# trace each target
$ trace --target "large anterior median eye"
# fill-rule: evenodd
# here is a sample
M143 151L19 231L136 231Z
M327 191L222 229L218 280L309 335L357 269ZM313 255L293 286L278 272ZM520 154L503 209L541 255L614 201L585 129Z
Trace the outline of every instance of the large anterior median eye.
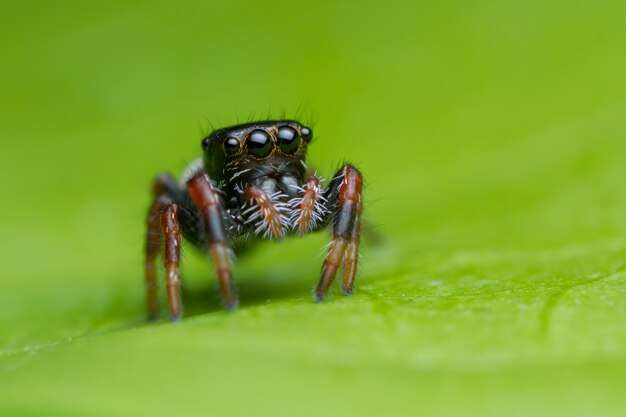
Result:
M268 133L263 130L253 130L250 134L246 140L246 146L250 154L258 158L263 158L268 156L271 152L272 148L272 144L271 139Z
M288 126L283 126L278 129L277 137L279 146L282 152L289 155L294 153L299 149L301 139L296 130Z

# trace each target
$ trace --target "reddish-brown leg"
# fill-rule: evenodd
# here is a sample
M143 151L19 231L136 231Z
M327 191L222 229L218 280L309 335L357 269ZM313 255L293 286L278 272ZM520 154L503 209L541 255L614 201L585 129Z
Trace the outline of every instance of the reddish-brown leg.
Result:
M333 223L333 240L325 260L321 278L315 292L315 300L321 301L329 288L346 253L346 267L343 286L345 294L351 294L357 267L359 238L359 227L362 208L362 191L363 181L362 176L356 168L348 164L346 164L331 183L329 190L330 194L335 196L336 210Z
M177 218L178 206L174 203L170 203L162 210L160 218L161 222L161 229L164 240L164 264L166 275L167 300L171 320L179 320L182 315L182 307L180 293L180 271L179 267L180 263L181 234Z
M157 197L151 206L148 215L147 222L148 227L146 241L145 276L145 283L147 300L148 316L148 320L155 320L158 316L157 288L156 277L156 267L155 263L159 252L161 237L160 225L159 221L160 217L160 213L163 207L162 199Z
M322 301L336 274L341 264L347 245L346 239L339 237L335 237L331 243L328 253L325 259L321 278L315 292L315 299L318 303Z
M284 229L283 222L281 219L281 213L264 190L258 186L251 186L245 191L244 196L246 199L255 201L257 203L260 210L260 214L264 219L265 221L262 226L267 226L267 233L273 237L273 238L278 240L282 238L284 234ZM257 232L263 231L260 228Z
M225 305L230 310L234 310L237 306L237 299L233 287L231 266L224 225L221 201L218 193L215 189L206 173L200 173L191 178L187 183L187 187L190 195L194 203L198 208L204 221L209 250L221 289Z
M345 295L351 295L352 293L357 270L360 238L360 229L362 206L362 201L359 200L357 204L356 213L357 213L354 224L351 237L348 243L345 256L344 275L342 290Z
M146 252L145 265L145 282L148 313L148 320L155 320L158 316L157 286L156 277L156 259L160 251L161 239L160 216L164 207L172 201L168 194L178 187L174 178L167 174L161 174L154 180L152 192L154 199L147 216Z

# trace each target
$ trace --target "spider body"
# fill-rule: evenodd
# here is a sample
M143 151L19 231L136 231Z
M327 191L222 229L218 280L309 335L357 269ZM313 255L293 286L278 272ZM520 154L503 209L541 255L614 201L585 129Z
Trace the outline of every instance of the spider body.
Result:
M312 137L312 131L295 120L272 120L238 125L216 130L202 140L203 158L191 163L178 183L170 174L161 174L154 181L153 192L154 198L148 214L145 274L149 318L157 317L156 260L162 247L169 309L171 319L179 319L182 314L179 271L181 236L199 248L209 253L219 282L225 306L232 311L237 305L230 264L232 252L239 252L260 239L282 240L286 235L294 234L301 235L328 227L332 228L333 236L315 294L316 301L322 300L342 263L344 267L343 291L347 295L352 293L357 266L362 206L362 175L353 165L346 164L338 171L325 189L321 186L321 180L308 172L305 161L307 149Z

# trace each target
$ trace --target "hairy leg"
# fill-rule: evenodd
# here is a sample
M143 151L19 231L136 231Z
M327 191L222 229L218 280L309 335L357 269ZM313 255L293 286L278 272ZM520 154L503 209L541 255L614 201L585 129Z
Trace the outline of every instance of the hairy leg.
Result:
M351 294L357 269L357 265L360 233L359 229L362 209L362 195L363 179L361 174L354 166L347 164L340 169L331 182L326 194L329 204L332 208L332 221L333 239L324 262L321 278L315 292L315 298L318 302L323 299L338 270L345 255L346 264L343 287L344 294Z
M251 200L256 204L246 210L243 214L247 216L247 222L256 224L255 233L259 234L263 232L266 235L278 240L284 238L285 230L284 226L287 222L286 216L280 211L287 208L287 203L276 203L272 200L272 196L268 195L260 186L250 186L244 193L244 198Z
M345 257L344 276L342 288L344 295L351 295L352 293L357 270L360 240L362 201L359 200L356 209L356 218L355 218L351 236L347 246Z
M187 183L188 191L193 202L200 212L204 223L209 252L215 269L225 305L230 310L234 310L237 306L237 299L234 291L229 253L224 225L222 203L217 191L213 186L207 174L205 173L199 173L192 177Z
M155 320L158 316L157 286L156 279L156 268L155 263L159 253L161 240L160 216L162 211L173 199L172 194L178 187L174 178L166 174L162 174L155 179L153 185L153 193L154 199L147 216L147 233L146 237L145 278L146 296L148 312L148 320Z
M323 221L323 218L327 211L324 205L326 201L322 194L320 184L320 180L314 176L310 176L304 186L302 197L294 199L295 206L290 223L299 235L302 235L313 230L316 230Z
M179 209L175 203L170 203L162 210L160 218L161 222L161 231L164 238L164 264L166 275L167 300L171 320L179 320L182 315L182 305L180 295L180 265L181 233L177 218L177 214Z

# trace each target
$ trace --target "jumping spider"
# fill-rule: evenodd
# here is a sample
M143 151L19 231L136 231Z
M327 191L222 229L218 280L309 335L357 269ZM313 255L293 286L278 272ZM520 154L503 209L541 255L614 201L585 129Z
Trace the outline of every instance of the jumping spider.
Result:
M342 263L344 263L343 293L347 295L352 293L357 267L362 206L362 176L357 168L347 163L333 177L326 189L322 188L320 179L308 172L305 162L307 148L312 138L312 130L293 120L274 120L242 124L216 130L202 140L203 157L189 165L179 183L169 174L161 174L154 180L153 191L154 199L148 214L145 274L149 318L157 318L157 293L155 261L163 244L168 307L171 319L179 319L182 314L179 271L181 235L197 247L209 252L217 276L226 308L233 311L238 305L231 273L231 252L237 253L259 239L280 240L288 234L301 235L331 226L333 237L324 262L320 281L315 291L316 302L322 300Z

